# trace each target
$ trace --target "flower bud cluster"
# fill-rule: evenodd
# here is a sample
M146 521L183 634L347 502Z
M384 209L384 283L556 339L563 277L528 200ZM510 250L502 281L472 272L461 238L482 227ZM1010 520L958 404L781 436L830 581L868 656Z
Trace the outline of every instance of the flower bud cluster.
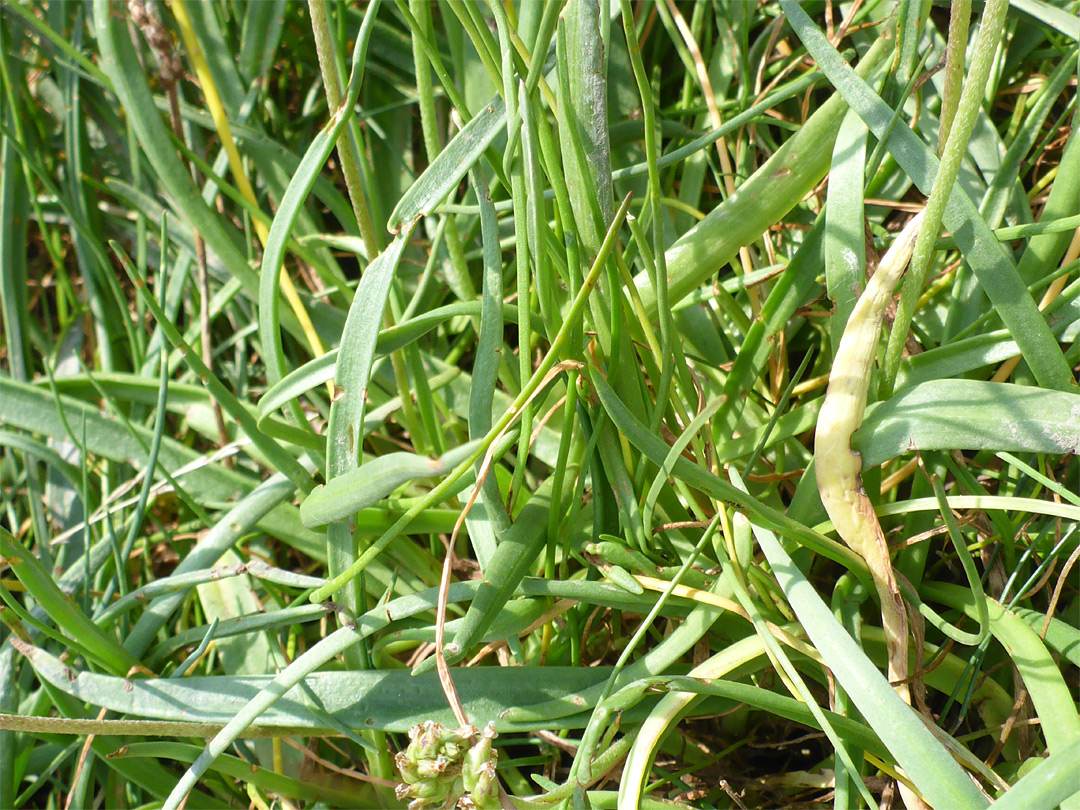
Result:
M448 807L456 798L458 807L464 810L496 810L500 807L498 782L496 771L497 752L491 744L497 734L493 723L489 723L477 740L478 730L470 726L451 730L436 722L427 721L410 728L410 743L404 752L397 754L396 763L403 782L395 789L398 799L410 799L409 810Z

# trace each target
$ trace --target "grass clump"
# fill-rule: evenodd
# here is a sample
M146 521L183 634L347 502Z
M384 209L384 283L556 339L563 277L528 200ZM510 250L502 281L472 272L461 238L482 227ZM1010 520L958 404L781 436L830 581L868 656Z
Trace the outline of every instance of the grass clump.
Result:
M0 387L0 807L726 807L1074 807L1079 800L1078 393L1080 142L1076 137L1077 2L920 3L563 2L154 2L30 3L0 6L0 301L3 311ZM895 296L870 274L904 249L915 254ZM852 538L836 502L851 504L871 542Z

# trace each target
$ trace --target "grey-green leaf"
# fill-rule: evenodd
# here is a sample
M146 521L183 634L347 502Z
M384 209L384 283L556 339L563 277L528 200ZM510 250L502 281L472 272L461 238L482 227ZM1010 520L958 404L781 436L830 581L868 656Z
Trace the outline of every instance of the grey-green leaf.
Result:
M359 510L372 505L386 497L401 485L413 480L444 476L477 448L479 441L474 441L457 447L436 459L405 452L390 453L377 457L315 489L301 506L300 515L305 526L313 528L347 518Z
M865 469L912 450L951 449L979 450L986 449L1063 454L1080 452L1080 395L1012 384L965 380L935 380L907 389L870 409L861 427L853 437L853 447L862 453Z

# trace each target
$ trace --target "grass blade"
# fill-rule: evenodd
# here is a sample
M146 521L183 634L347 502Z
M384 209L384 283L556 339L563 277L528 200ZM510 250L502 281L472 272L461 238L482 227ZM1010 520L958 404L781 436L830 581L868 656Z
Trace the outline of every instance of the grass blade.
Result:
M961 190L953 188L942 221L956 239L966 260L1029 363L1041 384L1064 391L1075 390L1077 383L1059 347L1012 263L969 198ZM793 0L781 0L790 23L839 93L863 119L877 137L885 139L885 146L920 190L930 193L939 162L929 148L906 126L890 127L893 112L843 60L805 13Z
M949 754L923 724L916 713L902 701L885 679L836 620L828 608L771 533L755 526L754 534L807 634L851 699L931 806L945 808L984 808L989 804Z

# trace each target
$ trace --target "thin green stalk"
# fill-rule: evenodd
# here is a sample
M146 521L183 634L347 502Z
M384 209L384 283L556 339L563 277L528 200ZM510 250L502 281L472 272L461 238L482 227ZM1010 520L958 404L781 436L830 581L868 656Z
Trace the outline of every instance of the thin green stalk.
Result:
M740 186L738 195L727 199L667 249L665 257L668 266L670 302L673 306L734 258L741 246L755 242L767 228L779 221L812 190L828 170L833 143L848 106L837 93L818 108L804 123L797 133L789 139L749 178ZM884 36L879 38L863 56L854 72L865 77L880 69L889 52L891 40ZM637 278L646 310L651 316L658 311L658 300L644 273ZM733 131L746 123L741 117L726 122L722 130Z
M942 155L948 140L961 97L971 11L971 0L954 0L950 6L950 13L945 66L945 83L940 114L938 153Z
M437 49L423 33L423 28L409 9L407 0L395 0L397 8L413 32L419 32L416 40L427 56L433 69L443 86L444 91L465 124L471 120L472 116L456 85L448 73Z
M571 768L567 781L570 785L591 782L591 771L592 756L600 735L611 713L604 703L612 693L620 675L659 613L678 586L682 578L694 563L703 548L707 546L719 526L722 512L718 512L703 533L691 554L684 560L682 565L667 587L641 622L628 643L621 653L598 699Z
M881 393L885 398L892 392L907 336L914 314L915 306L922 291L934 254L934 244L940 231L942 218L962 163L983 101L983 91L996 58L1008 8L1008 0L987 0L983 14L970 70L958 103L955 119L944 147L939 168L926 206L924 221L916 241L907 277L904 283L886 349Z
M502 76L498 61L495 55L495 45L485 23L483 27L478 25L473 15L475 11L475 3L467 3L462 0L447 0L446 4L453 12L472 43L494 86L503 89Z
M259 431L254 417L203 363L196 352L187 344L148 290L144 279L140 277L121 246L115 242L110 242L111 246L146 305L170 342L179 349L192 370L229 415L237 422L258 449L292 480L301 491L308 493L315 485L310 475L292 455L273 439Z
M671 353L673 321L668 299L668 273L664 250L663 219L660 209L659 145L657 139L657 124L652 87L643 63L633 22L632 8L628 0L621 0L624 31L631 63L642 104L645 138L646 160L649 168L648 183L652 222L653 254L656 260L655 277L657 312L660 324L660 350L661 378L657 387L654 408L649 422L651 430L658 431L667 407L674 372L674 359Z
M440 501L451 488L484 454L516 417L520 409L547 380L558 359L562 354L577 321L581 316L590 293L594 287L629 207L631 195L627 195L620 207L589 273L585 279L548 351L517 398L486 435L476 450L396 522L377 540L366 549L349 569L334 577L324 586L311 594L310 599L314 603L325 600L351 581L394 539L422 512Z
M338 137L337 149L349 196L357 222L369 256L373 258L379 251L379 239L371 219L363 182L359 171L357 155L354 150L352 140L346 133L346 137ZM341 79L334 54L335 50L331 41L325 0L308 0L309 11L327 102L330 110L338 110L342 101ZM365 11L365 18L375 19L381 0L372 0Z
M111 602L114 584L122 597L129 589L124 564L130 557L141 528L154 479L161 442L164 433L168 387L168 369L166 363L161 362L158 400L155 413L154 432L147 463L143 472L144 478L139 497L124 544L117 555L115 578L106 589L101 601L105 603Z
M526 196L524 138L534 138L533 133L523 134L526 121L521 108L528 105L515 80L513 58L514 50L509 35L510 26L505 10L498 0L489 0L489 7L494 15L499 39L499 48L502 54L501 73L503 81L503 95L506 105L507 143L503 156L503 171L510 177L515 225L515 262L519 308L518 339L518 375L522 383L532 375L532 348L534 341L532 322L532 301L533 279L530 273L530 256L542 252L542 245L530 243L530 229L528 225L530 202ZM522 491L529 458L534 406L532 402L527 402L520 413L520 440L511 484L510 513L514 513L514 503Z

